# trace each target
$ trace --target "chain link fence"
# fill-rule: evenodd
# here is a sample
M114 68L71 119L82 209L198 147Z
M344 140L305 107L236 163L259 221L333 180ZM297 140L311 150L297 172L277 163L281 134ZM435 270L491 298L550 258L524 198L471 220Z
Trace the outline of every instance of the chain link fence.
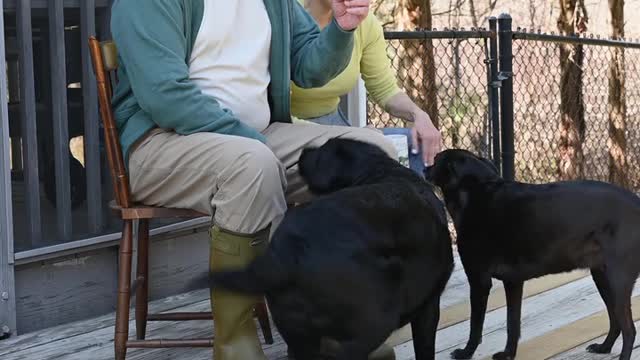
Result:
M516 31L513 35L513 77L515 168L515 178L520 181L539 183L571 178L612 181L614 147L621 146L623 157L616 162L625 179L623 186L640 193L640 44L554 35L535 34ZM387 33L388 52L400 86L437 122L443 136L445 148L465 148L483 156L491 157L492 135L488 85L492 75L488 66L491 32L479 31L446 31ZM614 55L619 59L619 78L624 79L624 116L610 119L612 66ZM368 122L378 127L409 126L402 121L392 117L370 99L368 103ZM612 124L621 131L617 138L610 133ZM435 87L435 91L426 89L429 84ZM431 78L427 69L433 66Z
M488 108L487 84L489 72L484 61L487 57L489 32L481 30L477 31L404 32L386 33L388 44L387 49L400 86L416 103L428 112L442 131L445 148L464 148L486 156L490 156L491 129ZM369 124L379 127L402 127L406 125L403 120L392 117L379 105L369 99L367 112ZM424 87L428 83L435 85L435 91ZM428 74L430 66L432 73Z
M400 86L418 105L428 113L443 135L444 148L463 148L486 157L492 157L492 131L489 99L487 87L490 77L490 69L488 65L490 32L482 30L464 31L400 32L386 33L388 54ZM400 127L411 126L402 120L391 116L378 104L369 99L367 106L368 123L378 127ZM449 230L454 240L457 236L453 223L449 217Z
M575 168L576 178L606 181L612 181L612 160L610 156L613 138L610 134L610 113L612 109L610 103L613 56L621 50L624 54L623 70L620 75L624 79L626 109L623 118L627 124L622 124L626 146L623 172L626 180L622 185L636 192L640 192L640 71L640 49L599 45L583 43L576 37L574 42L564 43L548 40L543 36L517 39L513 42L514 56L514 115L516 158L516 179L532 182L547 182L566 178L565 173ZM577 86L575 79L565 85L565 91L570 92L564 113L562 108L563 70L561 50L563 46L570 50L569 61L574 63L582 86ZM568 109L570 122L562 120ZM585 108L583 115L576 111L581 107ZM569 139L575 135L575 140Z

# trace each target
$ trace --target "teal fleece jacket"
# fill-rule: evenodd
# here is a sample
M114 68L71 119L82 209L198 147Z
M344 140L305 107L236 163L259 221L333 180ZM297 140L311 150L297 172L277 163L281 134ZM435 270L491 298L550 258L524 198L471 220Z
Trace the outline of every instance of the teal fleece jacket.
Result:
M215 99L202 93L189 78L188 62L203 16L204 0L116 0L112 8L111 31L119 53L119 81L112 100L126 165L128 161L130 147L149 130L155 127L169 129L184 135L200 132L212 132L247 137L266 142L262 134L244 124L227 109L223 109ZM321 87L343 71L350 61L353 45L353 31L343 31L335 20L322 31L296 0L265 0L264 2L271 24L272 36L270 60L271 82L268 89L268 97L271 113L271 122L291 122L290 109L290 80L302 88Z

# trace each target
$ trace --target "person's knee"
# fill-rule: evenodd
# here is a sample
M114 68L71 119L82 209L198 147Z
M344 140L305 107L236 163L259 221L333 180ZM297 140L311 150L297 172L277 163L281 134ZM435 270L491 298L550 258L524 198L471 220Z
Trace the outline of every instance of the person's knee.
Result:
M237 180L255 188L268 193L279 192L283 192L286 188L286 173L283 165L266 145L257 142L246 147L233 163L237 170Z
M376 139L376 144L380 147L392 158L396 160L398 160L399 159L398 152L395 146L392 142L392 141L385 137L384 135L380 134Z
M229 163L222 176L223 180L213 198L213 205L216 210L216 222L226 229L242 233L253 233L264 228L284 213L286 209L285 192L287 184L286 179L286 172L283 165L266 145L256 142L251 142L233 154L234 158Z

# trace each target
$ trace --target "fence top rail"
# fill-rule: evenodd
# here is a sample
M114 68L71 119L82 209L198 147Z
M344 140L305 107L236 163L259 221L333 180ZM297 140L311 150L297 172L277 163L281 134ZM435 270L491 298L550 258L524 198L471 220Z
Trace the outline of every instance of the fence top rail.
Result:
M574 35L566 35L539 33L527 32L523 30L513 32L513 40L542 41L560 43L564 43L580 45L588 45L601 46L618 47L636 49L640 49L640 42L634 41L635 42L621 40L617 40L595 37L591 34L589 37Z
M477 29L466 30L462 29L428 30L402 31L385 31L385 40L413 40L436 39L486 39L495 36L494 32L481 28Z

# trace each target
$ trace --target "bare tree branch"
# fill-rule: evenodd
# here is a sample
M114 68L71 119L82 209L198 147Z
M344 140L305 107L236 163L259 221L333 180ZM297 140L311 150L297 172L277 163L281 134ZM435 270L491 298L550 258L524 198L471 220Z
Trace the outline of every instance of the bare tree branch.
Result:
M478 28L478 18L475 7L474 0L469 0L469 9L471 14L472 20L472 24L474 28Z
M373 12L377 14L379 11L381 7L381 6L385 4L385 1L383 0L377 0L373 7Z
M529 0L529 16L530 26L532 29L535 25L536 12L537 8L535 2L535 0Z
M391 21L388 21L382 24L383 29L384 28L390 25L392 25L396 22L393 20L389 20Z

